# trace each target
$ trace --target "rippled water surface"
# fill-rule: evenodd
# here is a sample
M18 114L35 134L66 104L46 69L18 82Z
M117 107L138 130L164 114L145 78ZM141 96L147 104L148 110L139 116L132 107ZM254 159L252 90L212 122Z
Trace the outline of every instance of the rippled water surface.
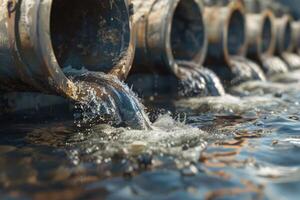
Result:
M74 128L73 121L65 121L24 124L2 124L0 132L0 199L170 199L297 199L300 195L300 117L300 72L294 72L275 79L283 83L272 83L259 81L246 83L229 90L232 95L219 97L191 98L168 102L161 100L147 103L151 119L155 121L153 130L143 131L126 128L113 128L107 125L97 125L87 129ZM151 109L153 104L163 107L160 109ZM165 109L162 105L168 105Z

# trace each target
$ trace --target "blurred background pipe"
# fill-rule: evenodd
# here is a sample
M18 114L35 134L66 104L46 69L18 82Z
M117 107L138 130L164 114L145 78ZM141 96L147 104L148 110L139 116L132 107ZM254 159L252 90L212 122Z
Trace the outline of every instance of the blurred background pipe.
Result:
M202 65L206 54L207 46L206 30L205 29L202 17L203 13L203 8L202 1L198 0L175 0L171 1L165 0L132 0L136 11L134 16L136 35L136 54L134 62L133 73L142 73L153 72L161 74L170 74L170 72L180 77L180 63L185 62L191 62L200 68Z
M230 58L233 56L244 56L246 52L247 43L246 42L246 32L245 13L242 4L234 2L225 7L214 6L210 7L205 7L204 18L207 29L208 41L208 54L205 62L207 65L224 64L230 65Z
M284 15L284 16L275 19L276 35L276 49L275 53L278 55L280 55L285 52L292 52L293 48L292 31L292 20L291 16L288 15Z
M68 71L75 71L80 74L83 71L102 72L117 75L120 79L124 79L128 74L133 59L134 49L133 39L131 33L131 28L129 12L130 7L128 0L104 0L100 1L96 0L83 1L79 0L48 0L40 1L28 0L24 1L16 0L2 0L0 6L0 87L2 91L36 91L44 93L61 95L72 99L76 99L77 85L67 77Z
M247 37L248 47L247 56L261 64L262 60L266 57L273 56L275 50L276 40L275 35L276 37L274 19L275 19L271 11L267 10L266 10L260 14L249 13L246 15L247 25Z
M227 6L209 6L205 8L204 17L208 32L208 54L204 65L209 67L223 80L223 84L229 85L236 85L249 80L265 80L265 76L261 68L254 62L245 57L247 50L246 16L244 7L241 1L237 0L229 1Z
M294 53L295 45L294 36L295 38L293 31L293 20L291 16L289 15L285 15L281 17L276 19L276 29L277 39L276 44L277 42L276 50L276 54L282 57L282 58L287 64L290 70L300 69L300 56Z
M134 17L134 22L136 37L136 53L132 70L127 82L142 98L161 96L168 96L172 95L177 96L207 96L214 92L207 92L207 82L211 82L211 78L207 78L206 75L210 77L214 75L212 72L208 73L209 69L204 69L202 65L206 56L207 48L207 36L203 16L203 7L202 0L175 0L171 1L167 0L133 0L134 8L135 12Z

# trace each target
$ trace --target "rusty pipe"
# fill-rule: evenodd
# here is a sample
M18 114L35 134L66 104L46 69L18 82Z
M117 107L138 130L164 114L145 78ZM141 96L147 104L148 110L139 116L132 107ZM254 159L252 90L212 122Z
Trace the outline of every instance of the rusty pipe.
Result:
M229 6L223 7L214 6L210 7L205 7L204 16L205 23L207 28L208 42L208 54L206 60L206 65L221 65L226 64L230 67L230 61L231 57L236 56L244 56L246 52L247 43L246 42L246 34L245 30L246 26L245 19L245 14L244 9L241 3L237 2L233 2L228 5Z
M134 0L133 3L135 7L135 13L134 17L136 34L136 53L133 71L136 73L141 73L154 71L163 74L170 74L170 72L176 75L180 74L179 70L181 62L193 62L197 66L201 67L206 53L207 46L206 31L202 17L203 7L201 0L175 0L171 1L165 0Z
M283 16L275 19L276 39L276 47L275 52L277 55L281 55L286 52L291 52L293 49L292 30L292 20L291 16L287 15L285 15Z
M271 56L274 54L276 42L275 35L276 35L275 30L275 26L274 22L275 18L272 12L268 10L264 10L261 14L256 14L250 13L246 15L247 27L247 37L248 47L247 56L251 59L252 59L261 63L264 58L267 57Z
M131 33L131 23L129 13L130 8L128 0L104 0L100 1L96 0L83 1L79 0L45 0L41 1L29 0L0 0L0 86L3 91L37 91L45 93L56 94L76 100L76 95L78 88L74 82L67 77L67 71L71 70L80 73L83 71L103 72L116 75L121 79L125 78L129 71L133 59L134 49L133 37Z

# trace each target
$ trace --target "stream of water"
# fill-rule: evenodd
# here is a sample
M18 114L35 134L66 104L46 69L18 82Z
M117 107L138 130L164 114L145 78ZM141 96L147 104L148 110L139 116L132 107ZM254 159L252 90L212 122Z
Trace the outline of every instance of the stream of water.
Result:
M197 97L178 100L166 99L159 99L160 107L155 110L146 110L148 114L156 113L152 120L151 128L147 130L136 130L132 127L113 127L104 121L97 119L93 126L85 127L74 126L73 121L54 121L11 124L1 124L0 137L0 199L117 199L276 199L298 199L300 194L300 139L299 135L300 127L300 71L285 74L276 79L277 83L259 79L240 84L228 89L228 93L218 97ZM87 74L76 79L83 83L89 80L102 86L101 90L92 84L82 86L93 95L106 92L113 96L113 100L102 97L101 101L111 105L118 104L127 104L122 109L106 110L106 105L97 106L96 112L107 113L115 112L114 117L117 121L123 120L129 125L138 122L137 128L148 127L148 120L136 97L129 100L127 96L134 96L130 90L117 80L112 81L94 74ZM81 119L90 119L91 107L81 107L87 111ZM145 103L148 109L158 101L155 99ZM140 115L129 115L133 111L139 111Z

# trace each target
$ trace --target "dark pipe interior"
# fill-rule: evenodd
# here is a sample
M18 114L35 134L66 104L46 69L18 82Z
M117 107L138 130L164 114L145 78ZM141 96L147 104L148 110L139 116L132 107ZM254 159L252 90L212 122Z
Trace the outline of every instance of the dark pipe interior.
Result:
M286 50L291 46L292 38L292 30L291 23L289 22L287 22L284 32L284 39L283 37L284 43L284 50Z
M229 20L228 32L227 39L227 46L229 55L239 55L242 47L244 46L245 40L245 20L244 16L239 10L235 10L232 14Z
M57 61L62 68L65 67L72 66L72 68L80 69L83 67L91 71L97 71L108 72L122 57L128 48L130 41L130 36L129 19L126 6L124 0L90 0L86 1L78 0L53 0L53 3L51 13L51 26L50 24L52 44Z
M270 47L272 40L271 41L272 37L272 23L269 17L266 17L263 23L262 34L262 53L264 53L268 51Z
M193 60L196 55L202 50L204 44L205 38L205 32L203 20L201 11L197 5L194 0L181 0L177 6L174 15L172 23L171 38L171 46L173 55L176 60Z

